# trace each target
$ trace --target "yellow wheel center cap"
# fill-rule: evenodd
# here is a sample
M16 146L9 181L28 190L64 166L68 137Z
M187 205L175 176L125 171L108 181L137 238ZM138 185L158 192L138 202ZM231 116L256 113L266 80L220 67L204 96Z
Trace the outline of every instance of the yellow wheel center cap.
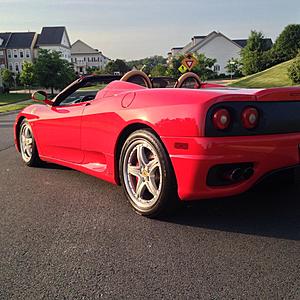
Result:
M142 172L142 176L144 177L148 177L149 175L149 173L144 169Z

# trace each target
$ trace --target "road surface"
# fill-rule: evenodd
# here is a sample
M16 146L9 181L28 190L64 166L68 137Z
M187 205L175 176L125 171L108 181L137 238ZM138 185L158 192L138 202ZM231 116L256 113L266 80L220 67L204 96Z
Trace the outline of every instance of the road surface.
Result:
M163 220L152 220L136 215L127 204L121 188L76 171L52 165L41 168L25 167L13 146L12 127L15 115L0 116L0 161L1 165L0 196L0 299L153 299L300 299L300 194L299 179L297 185L286 187L264 185L238 197L200 202L186 207L173 216Z

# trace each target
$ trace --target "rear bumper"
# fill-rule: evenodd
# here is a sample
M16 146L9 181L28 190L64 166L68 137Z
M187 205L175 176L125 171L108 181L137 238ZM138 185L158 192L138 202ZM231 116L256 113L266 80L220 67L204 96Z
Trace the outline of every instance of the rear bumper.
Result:
M216 138L196 137L162 137L171 159L177 180L179 197L183 200L189 200L231 196L245 191L252 187L261 178L272 171L293 166L298 165L300 161L299 156L300 132L296 134L266 135L262 136L232 137L220 137ZM254 174L250 179L229 185L214 187L207 185L207 175L210 169L215 166L221 164L242 163L251 162L254 166ZM188 149L176 149L175 143L184 143L188 144Z

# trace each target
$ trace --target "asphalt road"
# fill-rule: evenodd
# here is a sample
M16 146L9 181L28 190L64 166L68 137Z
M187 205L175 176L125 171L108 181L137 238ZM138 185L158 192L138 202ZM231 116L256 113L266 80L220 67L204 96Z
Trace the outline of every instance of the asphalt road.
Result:
M13 146L12 127L14 115L0 117L0 290L0 299L146 299L300 299L300 179L297 185L287 187L263 185L243 195L227 199L204 201L184 208L175 215L164 220L151 220L134 214L126 202L121 188L72 170L49 165L42 168L29 168L23 165Z

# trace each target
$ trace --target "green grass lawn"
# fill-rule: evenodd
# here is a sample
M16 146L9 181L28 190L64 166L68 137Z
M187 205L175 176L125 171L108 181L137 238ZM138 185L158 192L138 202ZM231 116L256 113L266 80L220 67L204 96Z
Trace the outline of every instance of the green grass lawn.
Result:
M228 85L234 87L253 88L266 88L277 87L292 86L292 83L288 76L287 71L293 60L292 60L282 63L270 68L258 73L239 79Z
M98 91L104 88L104 86L105 88L107 84L99 84L95 85L92 85L94 86L80 88L80 91Z
M3 105L15 103L25 100L27 100L31 98L31 95L29 94L10 93L8 94L0 94L0 106Z
M29 102L18 104L18 103L16 104L0 106L0 113L5 112L13 111L18 110L20 110L34 103L33 101L29 101Z

